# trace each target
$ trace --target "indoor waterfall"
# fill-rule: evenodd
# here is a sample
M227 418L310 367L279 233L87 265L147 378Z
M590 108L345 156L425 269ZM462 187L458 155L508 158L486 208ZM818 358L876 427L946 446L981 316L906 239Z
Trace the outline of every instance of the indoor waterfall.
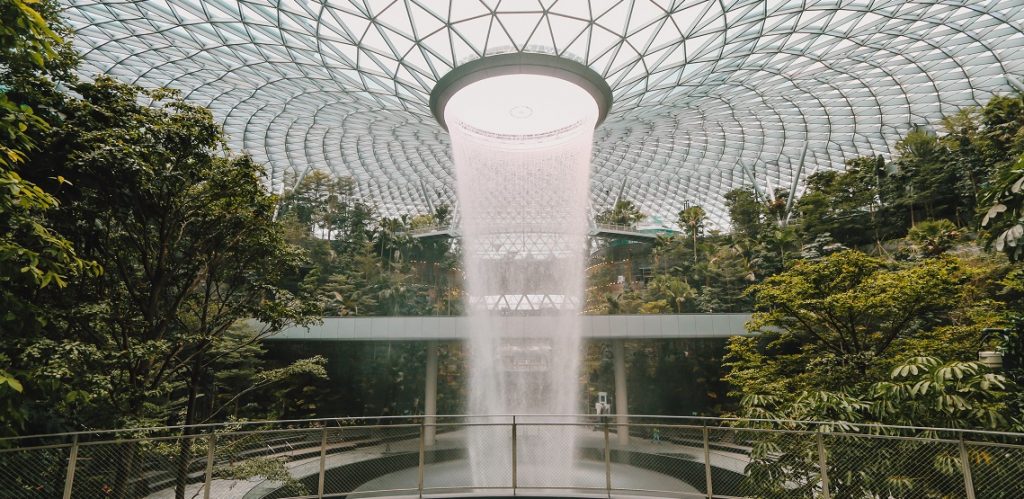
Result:
M471 332L469 343L469 414L495 415L494 422L507 422L509 414L577 414L581 349L579 316L583 293L588 224L587 215L591 150L598 109L593 97L577 85L558 78L535 75L508 75L480 80L460 90L447 105L445 116L451 137L456 174ZM519 417L517 428L519 487L564 483L571 477L576 445L574 427L532 426L528 417ZM511 467L510 431L507 426L469 428L469 457L476 486L508 486Z

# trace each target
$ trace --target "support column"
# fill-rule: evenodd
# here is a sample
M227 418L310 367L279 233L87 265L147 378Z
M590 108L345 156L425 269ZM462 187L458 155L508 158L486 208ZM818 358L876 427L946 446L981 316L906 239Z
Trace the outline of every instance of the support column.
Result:
M433 446L435 442L436 428L433 426L436 422L436 408L437 386L438 364L438 343L430 340L427 345L426 371L425 376L424 419L424 444L427 446Z
M614 370L615 394L615 407L618 441L620 445L627 445L629 442L629 429L625 426L628 422L627 391L624 345L624 340L620 339L614 339L612 343Z

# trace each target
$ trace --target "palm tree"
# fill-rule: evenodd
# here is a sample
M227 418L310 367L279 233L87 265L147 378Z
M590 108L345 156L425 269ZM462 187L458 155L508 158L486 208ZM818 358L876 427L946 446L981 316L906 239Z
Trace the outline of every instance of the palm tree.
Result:
M684 279L668 275L660 275L651 280L648 286L655 296L663 297L667 301L673 304L676 312L681 314L683 306L687 300L693 299L697 296L696 291Z
M690 206L680 211L678 215L678 222L680 226L685 227L693 243L693 255L694 263L696 266L698 259L698 236L703 232L703 228L706 217L706 213L701 206Z

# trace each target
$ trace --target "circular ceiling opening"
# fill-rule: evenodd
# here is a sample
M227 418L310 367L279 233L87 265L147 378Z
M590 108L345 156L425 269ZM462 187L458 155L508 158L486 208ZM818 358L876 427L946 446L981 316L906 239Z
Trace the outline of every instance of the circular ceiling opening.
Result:
M531 74L510 74L483 79L472 83L462 88L449 99L444 111L445 122L450 126L454 125L493 137L542 137L594 123L598 115L599 107L593 96L582 87L561 78Z
M571 60L545 54L516 53L491 56L475 60L457 67L440 79L432 90L430 100L431 111L442 127L448 130L448 120L453 117L471 128L500 135L526 135L549 133L573 124L583 115L596 116L595 126L604 120L612 104L611 89L602 77L585 65Z

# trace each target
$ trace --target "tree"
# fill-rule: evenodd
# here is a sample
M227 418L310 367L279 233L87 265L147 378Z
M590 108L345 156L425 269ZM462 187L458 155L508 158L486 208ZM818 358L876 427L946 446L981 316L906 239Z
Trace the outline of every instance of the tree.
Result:
M56 2L35 0L2 0L0 4L0 45L3 49L0 54L0 141L0 171L7 172L25 161L29 153L36 148L40 133L48 130L53 121L59 118L49 107L51 99L60 99L55 82L73 82L72 72L77 58L70 44L62 37L72 31L58 18L60 7Z
M833 428L850 433L869 433L871 427L854 426L850 423L877 423L934 428L976 428L1001 429L1007 426L1008 383L1003 376L992 372L977 361L943 361L933 357L912 357L894 366L885 378L870 384L862 392L811 390L799 392L794 399L783 401L780 397L751 395L749 405L761 418L832 422L822 428L798 423L784 423L786 430L823 431L821 438L828 450L830 487L834 497L951 497L963 492L960 463L961 456L955 447L926 441L943 435L929 430L891 434L892 430L881 429L882 435L891 435L893 439L872 439L873 445L863 445L865 437L830 437L826 429ZM795 438L791 435L775 433L756 433L742 489L749 495L774 498L815 497L820 472L814 437ZM977 456L971 467L985 475L999 473L1006 478L975 483L978 497L1016 497L1021 491L1010 478L1022 468L1018 463L994 463L984 456Z
M687 234L692 239L693 245L693 257L695 266L698 259L698 237L702 235L706 218L706 212L699 206L691 206L680 211L678 215L678 224L683 227Z
M917 252L928 257L937 256L951 249L960 237L960 232L954 224L947 219L925 221L918 224L908 232L907 239L913 243Z
M634 292L625 292L615 296L609 295L605 295L604 313L609 315L632 314L640 313L640 310L644 302L638 294Z
M881 157L872 157L859 157L846 161L846 171L820 171L808 177L806 190L796 203L796 209L800 214L800 231L805 241L812 241L825 234L840 244L851 247L873 244L879 246L882 241L902 236L909 226L905 217L895 209L903 191L899 177L887 173L890 169Z
M268 326L268 334L293 321L305 322L312 311L281 284L301 264L301 254L284 242L280 229L272 220L276 200L262 186L263 167L246 156L223 158L221 132L207 110L185 103L167 91L145 91L102 78L76 88L83 98L72 106L60 140L66 147L69 176L74 176L79 198L62 210L65 220L96 220L92 227L70 226L81 247L110 270L78 299L83 305L101 300L109 307L111 335L116 348L127 353L124 366L131 380L117 393L125 405L123 413L139 417L145 392L159 386L167 378L188 372L198 377L213 339L225 333L237 320L255 318ZM72 332L87 325L69 317L67 328ZM156 351L131 353L151 342ZM139 105L140 98L152 99L154 106Z
M373 232L372 243L381 260L386 266L390 270L394 264L401 264L405 256L415 245L416 241L408 231L409 217L404 215L399 217L385 217L380 220Z
M75 276L95 276L102 270L95 263L80 258L72 244L46 222L46 214L58 206L58 200L37 183L25 178L19 170L38 148L39 136L50 130L55 113L45 111L56 93L54 79L66 80L74 57L70 45L59 35L68 29L57 20L55 4L23 0L2 0L0 4L0 80L0 312L0 336L14 341L23 337L34 337L48 320L47 311L40 307L37 295L49 288L64 288ZM0 428L11 430L22 427L28 420L27 398L24 392L27 370L8 354L0 350ZM56 176L50 182L58 186L67 185L64 177ZM35 112L42 107L43 114Z
M942 140L951 157L946 159L955 163L957 174L957 182L955 189L959 195L964 213L958 213L958 217L962 215L967 219L962 225L971 225L978 207L982 186L989 174L989 166L983 156L984 147L980 139L985 133L981 124L982 115L981 110L976 108L967 108L959 111L954 115L946 117L942 120L942 127L947 133Z
M319 170L314 170L303 177L295 187L282 195L278 213L279 218L291 216L310 231L321 239L329 241L341 238L350 239L365 234L368 217L360 217L359 214L368 214L372 211L354 196L355 183L350 177L333 177L329 174Z
M909 211L911 226L915 225L918 220L944 218L966 223L964 216L972 201L964 198L956 187L960 182L961 173L956 161L950 161L950 154L945 142L932 132L921 129L914 129L896 144L897 158L893 161L905 184L905 191L901 202Z
M599 223L631 226L644 219L646 215L631 201L627 199L619 199L613 206L599 213L596 217L596 221Z
M974 112L960 114L946 126L952 129L948 141L956 152L956 158L970 178L972 192L979 192L977 205L982 207L980 225L990 248L1005 253L1012 261L1020 260L1023 254L1020 241L1024 233L1024 195L1021 191L1024 180L1024 95L1019 93L1011 96L995 96L984 106Z
M750 258L749 252L745 251L743 242L736 242L732 244L714 247L708 259L707 273L698 302L698 307L701 312L743 312L751 310L752 301L745 290L758 280L756 265Z
M327 282L319 288L319 293L325 298L324 311L325 316L352 316L369 315L375 310L378 303L372 289L367 289L365 282L360 284L355 282L355 276L344 274L334 274L328 278Z
M241 350L290 324L309 324L319 313L315 301L302 298L308 290L295 286L303 260L300 251L285 242L281 227L273 221L276 200L262 185L263 167L246 156L225 156L221 130L208 110L184 102L172 92L144 90L103 78L74 87L80 98L67 103L65 120L33 160L38 169L59 169L76 187L53 215L52 224L73 241L85 257L97 260L107 271L99 278L80 281L68 292L46 297L54 313L42 339L29 337L12 345L17 361L31 361L25 355L49 341L67 348L77 345L89 355L91 377L70 378L64 390L107 388L100 392L91 391L93 411L81 414L79 424L98 425L192 424L220 413L216 408L199 402L204 384L229 356L225 344ZM124 492L137 464L133 452L125 452L118 494ZM258 320L259 329L243 340L228 334L240 320ZM176 486L181 497L191 440L183 439Z
M787 255L796 251L799 247L799 238L796 230L791 226L781 226L768 231L762 238L766 246L773 250L773 253L777 252L779 265L780 268L785 268L787 264Z
M648 287L648 294L655 300L661 300L670 305L673 311L681 314L687 301L692 300L696 297L696 292L686 281L678 277L666 275L658 275L649 282ZM660 307L654 307L652 310L660 309Z
M973 142L976 147L976 152L987 167L987 171L991 172L1016 163L1024 151L1024 136L1021 132L1024 127L1024 94L1018 93L1007 96L994 96L979 110L981 117L975 129L976 133Z
M798 261L791 268L750 288L755 297L755 313L747 328L760 334L757 338L735 338L730 341L728 362L732 368L727 379L738 388L737 395L762 394L787 395L809 387L831 390L876 380L893 362L905 341L952 323L954 310L968 302L962 296L972 291L965 285L967 273L956 259L937 258L902 267L855 251L845 251L826 256L816 261Z
M1020 160L1011 166L1004 166L995 171L990 185L983 194L983 200L987 209L980 223L981 227L988 230L988 247L1004 253L1013 261L1024 259L1024 191L1024 155Z
M733 235L755 240L765 228L765 209L762 203L758 200L755 192L740 187L727 192L724 196L726 207L729 214Z

